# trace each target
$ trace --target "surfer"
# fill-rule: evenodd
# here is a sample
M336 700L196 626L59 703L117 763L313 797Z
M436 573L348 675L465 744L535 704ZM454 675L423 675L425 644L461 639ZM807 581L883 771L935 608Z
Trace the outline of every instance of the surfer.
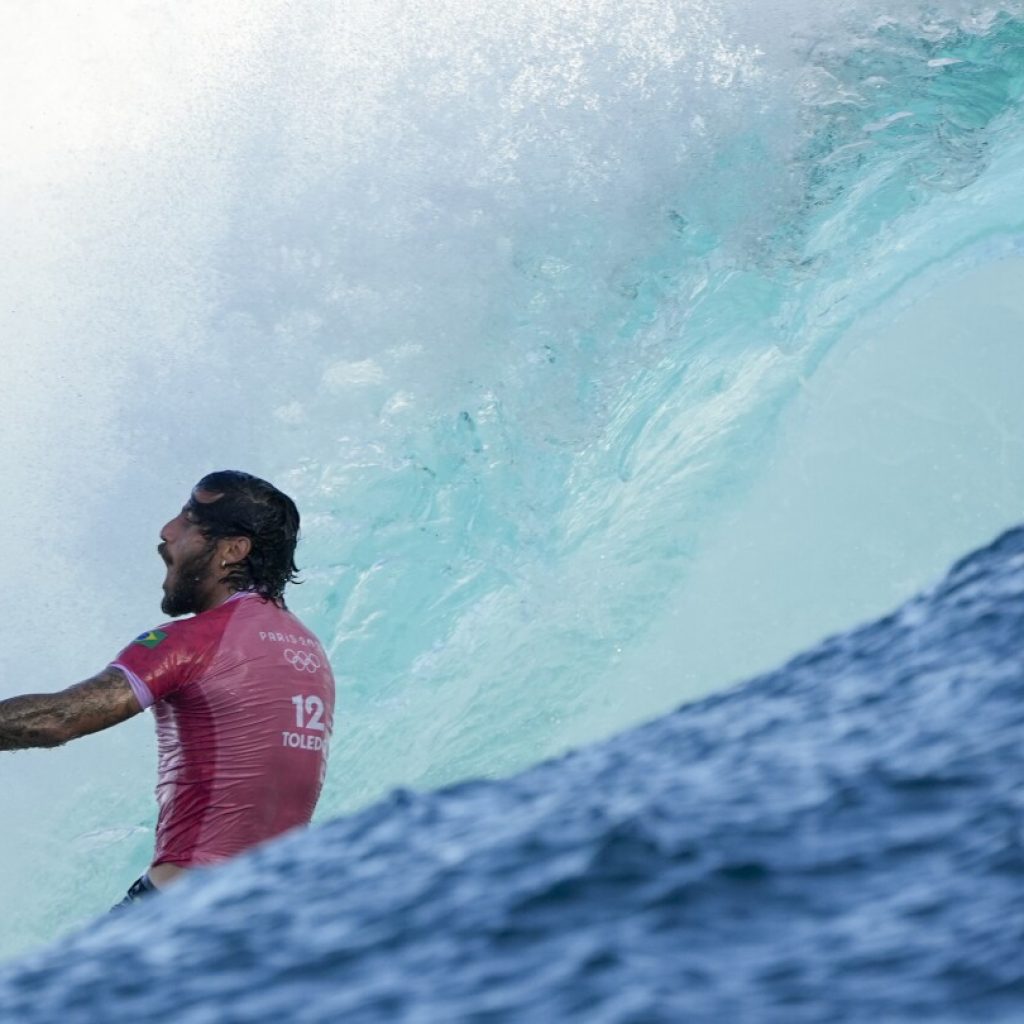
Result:
M208 474L196 485L183 509L161 529L158 551L167 566L161 609L168 617L193 616L148 630L130 643L98 674L59 693L26 695L0 701L0 750L52 747L125 721L152 706L158 741L157 819L155 849L150 867L130 888L120 906L157 891L191 868L214 864L310 820L323 784L334 710L334 680L326 654L315 636L286 608L283 589L297 578L294 557L300 518L293 500L264 480L235 470Z

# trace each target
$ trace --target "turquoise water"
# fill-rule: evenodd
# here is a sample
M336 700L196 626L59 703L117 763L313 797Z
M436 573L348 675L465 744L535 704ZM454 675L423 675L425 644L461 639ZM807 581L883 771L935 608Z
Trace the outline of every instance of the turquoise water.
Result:
M338 732L321 818L363 806L398 784L423 789L470 776L501 776L674 707L885 609L937 576L954 556L1019 518L1024 493L1021 330L1024 20L1018 5L849 5L823 16L795 4L592 3L561 8L380 5L337 13L317 3L123 8L87 25L14 7L4 12L5 84L16 99L4 149L5 302L3 431L7 643L0 694L52 688L91 674L159 614L156 532L197 477L214 466L243 465L292 489L304 513L304 583L291 603L328 642L341 685ZM5 758L1 953L16 952L104 909L145 864L152 837L150 722L144 720L65 750Z

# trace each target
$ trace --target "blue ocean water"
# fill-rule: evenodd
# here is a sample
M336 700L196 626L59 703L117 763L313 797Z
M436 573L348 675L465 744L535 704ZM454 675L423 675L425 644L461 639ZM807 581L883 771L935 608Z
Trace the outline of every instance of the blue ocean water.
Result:
M1016 3L847 3L826 11L797 1L463 4L182 3L107 6L90 21L13 3L0 12L3 85L17 100L0 130L3 325L3 559L13 585L0 596L8 638L0 653L0 696L88 677L160 614L155 534L199 475L217 466L242 465L291 489L304 512L303 584L290 601L328 644L340 683L339 727L318 821L364 812L309 839L309 864L330 849L341 865L328 887L392 868L357 836L375 820L413 857L421 841L414 817L519 805L533 781L393 801L387 794L510 776L772 667L826 635L878 617L939 577L952 560L1018 522L1024 498L1024 290L1023 9ZM153 844L151 723L142 720L61 750L5 757L0 816L12 825L0 856L0 955L10 957L87 924L143 870ZM732 765L773 704L761 684L663 722L715 722L713 751L689 760L683 785L702 785L715 849L739 789L706 765ZM818 773L850 769L854 791L871 790L890 743L851 713L840 767L801 725L814 706L794 697L792 747L808 753L792 799L815 800ZM836 886L886 892L903 811L896 802L856 827L842 816L834 842L864 845ZM815 978L885 932L889 921L871 901L837 915L824 947L785 934ZM528 822L511 813L509 847L493 840L510 887L478 901L496 915L534 884ZM669 960L637 951L606 965L605 981L622 980L625 1018ZM555 790L614 749L630 766L646 757L642 731L538 771ZM257 889L290 921L286 853L266 852ZM227 871L194 898L256 902L250 866ZM997 962L1014 921L1009 898L999 914L966 917ZM777 791L751 785L745 840L774 828ZM709 961L734 964L738 940L723 916L699 942ZM309 941L329 948L352 920L339 911L309 918ZM772 860L752 911L781 931ZM785 892L815 920L816 883L791 874ZM961 881L938 871L925 887L958 908ZM440 965L444 953L410 935L395 945ZM455 842L445 883L474 887ZM393 983L395 1006L418 1006L407 969ZM407 917L395 910L361 934L395 936ZM708 965L707 1007L733 999ZM630 913L603 919L628 945ZM62 1000L57 960L39 978ZM572 979L577 949L548 963ZM738 967L736 1001L760 985ZM154 929L180 936L170 904ZM191 978L213 993L234 974ZM980 1008L984 983L968 979L962 990ZM113 923L82 942L115 943ZM348 861L329 836L357 844ZM922 981L921 1005L940 1005Z
M771 674L506 781L465 783L433 793L398 792L369 809L266 847L148 904L99 921L49 949L0 970L0 1015L17 1021L529 1021L1016 1022L1024 1018L1024 757L1020 738L1024 724L1024 528L958 563L941 584L878 622L825 642Z

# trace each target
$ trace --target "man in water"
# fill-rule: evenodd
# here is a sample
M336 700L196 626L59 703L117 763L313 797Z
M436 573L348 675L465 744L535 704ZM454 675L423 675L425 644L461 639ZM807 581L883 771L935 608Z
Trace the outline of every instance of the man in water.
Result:
M323 783L334 708L334 680L325 652L315 637L287 610L283 595L286 584L294 581L299 514L292 500L264 480L236 471L219 471L202 478L179 514L161 529L158 551L167 566L161 610L171 618L191 614L189 619L167 623L136 638L100 674L58 693L28 695L0 701L0 751L51 746L113 726L152 706L156 720L159 755L155 854L150 868L129 888L124 904L161 889L189 868L214 864L310 820Z

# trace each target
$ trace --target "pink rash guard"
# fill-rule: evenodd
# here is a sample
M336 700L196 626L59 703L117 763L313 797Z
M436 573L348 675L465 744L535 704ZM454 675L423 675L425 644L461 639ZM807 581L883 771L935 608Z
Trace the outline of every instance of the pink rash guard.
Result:
M159 811L153 864L170 863L184 867L206 865L221 861L287 830L310 822L322 786L333 722L334 682L328 659L316 638L289 612L251 592L241 592L216 607L191 618L166 624L134 640L112 662L127 678L142 708L153 706L157 730L159 762L156 792Z

